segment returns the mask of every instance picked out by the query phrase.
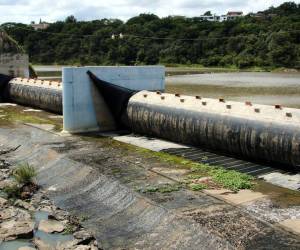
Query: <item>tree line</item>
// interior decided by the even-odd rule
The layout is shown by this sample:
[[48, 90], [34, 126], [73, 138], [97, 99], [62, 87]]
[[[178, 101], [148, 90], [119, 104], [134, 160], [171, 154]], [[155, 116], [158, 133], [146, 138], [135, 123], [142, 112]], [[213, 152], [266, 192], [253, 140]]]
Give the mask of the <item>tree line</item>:
[[5, 23], [0, 26], [4, 30], [25, 49], [29, 56], [31, 62], [37, 64], [118, 65], [163, 64], [167, 65], [176, 64], [198, 64], [206, 66], [235, 66], [239, 68], [256, 67], [285, 67], [300, 68], [300, 5], [293, 2], [287, 2], [276, 8], [272, 7], [257, 14], [249, 14], [232, 21], [216, 22], [202, 21], [200, 17], [189, 18], [181, 16], [171, 16], [160, 18], [153, 14], [142, 14], [132, 18], [125, 22], [118, 19], [105, 19], [89, 21], [77, 21], [74, 16], [69, 16], [63, 21], [54, 22], [45, 30], [36, 31], [29, 25], [18, 23]]

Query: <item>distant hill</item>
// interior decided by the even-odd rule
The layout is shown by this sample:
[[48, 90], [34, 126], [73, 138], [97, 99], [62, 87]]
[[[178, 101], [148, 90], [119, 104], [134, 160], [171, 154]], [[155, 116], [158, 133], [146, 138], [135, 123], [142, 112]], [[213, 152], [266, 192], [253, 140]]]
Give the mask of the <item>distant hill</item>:
[[180, 16], [172, 16], [161, 18], [153, 14], [144, 14], [131, 18], [126, 22], [116, 19], [105, 19], [86, 22], [76, 20], [73, 16], [67, 17], [65, 21], [59, 21], [51, 24], [44, 29], [35, 31], [30, 25], [12, 23], [1, 25], [5, 30], [26, 49], [30, 56], [30, 62], [44, 64], [106, 64], [110, 65], [119, 64], [129, 65], [138, 64], [201, 64], [205, 66], [235, 66], [241, 68], [257, 66], [262, 67], [283, 67], [300, 68], [300, 5], [293, 2], [287, 2], [276, 8], [272, 7], [262, 12], [250, 14], [232, 21], [218, 22], [202, 21], [200, 17], [187, 18]]

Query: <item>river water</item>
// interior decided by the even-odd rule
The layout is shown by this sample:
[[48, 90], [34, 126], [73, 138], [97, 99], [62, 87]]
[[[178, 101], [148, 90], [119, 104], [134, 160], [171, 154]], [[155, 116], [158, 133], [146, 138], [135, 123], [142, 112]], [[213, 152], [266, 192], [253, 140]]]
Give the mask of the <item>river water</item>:
[[[210, 73], [199, 74], [195, 71], [190, 71], [186, 67], [178, 73], [178, 68], [167, 68], [166, 87], [166, 92], [193, 95], [199, 95], [204, 97], [221, 98], [237, 101], [250, 101], [254, 103], [271, 105], [280, 104], [287, 107], [300, 108], [300, 73], [276, 73], [254, 72]], [[62, 66], [34, 66], [38, 73], [38, 74], [42, 73], [44, 79], [50, 79], [61, 80], [61, 72]]]
[[224, 98], [228, 100], [241, 101], [250, 101], [254, 103], [275, 105], [276, 104], [280, 104], [287, 107], [300, 108], [300, 73], [268, 73], [239, 72], [235, 73], [220, 73], [204, 74], [182, 75], [166, 76], [166, 92], [193, 95], [199, 95], [205, 97], [220, 98]]

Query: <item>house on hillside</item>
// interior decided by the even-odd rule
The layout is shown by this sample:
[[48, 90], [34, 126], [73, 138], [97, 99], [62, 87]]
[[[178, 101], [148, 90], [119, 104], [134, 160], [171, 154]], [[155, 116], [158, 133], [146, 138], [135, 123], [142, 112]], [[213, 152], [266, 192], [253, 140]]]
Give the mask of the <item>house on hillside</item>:
[[31, 22], [30, 26], [34, 28], [34, 30], [44, 30], [48, 28], [50, 24], [46, 22], [45, 22], [40, 19], [40, 21], [37, 25], [34, 21], [32, 22]]
[[222, 15], [220, 18], [220, 22], [231, 20], [235, 20], [236, 18], [241, 17], [243, 16], [243, 12], [239, 11], [230, 11], [232, 12], [228, 12], [227, 15]]
[[226, 20], [232, 20], [238, 17], [242, 17], [243, 16], [243, 12], [239, 11], [235, 11], [235, 13], [233, 10], [232, 12], [228, 12], [227, 15], [228, 19]]
[[221, 16], [218, 16], [214, 14], [215, 15], [201, 15], [200, 18], [202, 21], [219, 21], [220, 17]]
[[213, 14], [215, 15], [201, 15], [200, 18], [203, 21], [210, 21], [214, 22], [218, 21], [221, 22], [230, 20], [234, 20], [239, 17], [241, 17], [243, 16], [243, 12], [239, 11], [230, 11], [232, 12], [228, 12], [226, 15], [222, 15], [220, 16]]

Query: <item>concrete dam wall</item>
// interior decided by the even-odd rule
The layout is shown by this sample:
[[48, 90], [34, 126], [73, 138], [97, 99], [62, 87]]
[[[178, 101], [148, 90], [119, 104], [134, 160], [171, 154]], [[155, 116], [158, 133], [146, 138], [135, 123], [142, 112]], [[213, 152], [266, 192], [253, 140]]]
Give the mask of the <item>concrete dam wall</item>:
[[[114, 110], [118, 110], [118, 117], [125, 117], [121, 123], [134, 132], [162, 138], [181, 143], [193, 145], [245, 158], [285, 164], [300, 170], [300, 110], [296, 109], [286, 108], [279, 106], [255, 105], [249, 102], [244, 103], [213, 99], [169, 94], [147, 91], [129, 91], [124, 88], [124, 94], [119, 87], [117, 92], [122, 96], [114, 95], [115, 104], [123, 107], [109, 107], [115, 118]], [[11, 101], [22, 104], [49, 110], [58, 113], [62, 113], [62, 92], [60, 83], [30, 80], [15, 78], [8, 83], [8, 96]], [[90, 76], [105, 100], [111, 98], [108, 94], [114, 92], [115, 85], [101, 80], [91, 74]], [[113, 104], [106, 101], [108, 106]]]

